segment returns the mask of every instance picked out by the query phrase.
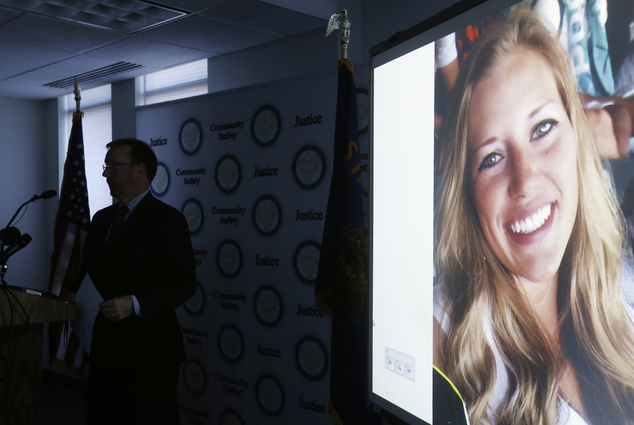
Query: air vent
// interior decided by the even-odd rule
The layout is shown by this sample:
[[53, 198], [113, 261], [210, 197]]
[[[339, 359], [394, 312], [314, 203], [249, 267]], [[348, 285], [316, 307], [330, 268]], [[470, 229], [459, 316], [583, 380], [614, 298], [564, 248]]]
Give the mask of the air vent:
[[125, 72], [143, 67], [143, 65], [136, 64], [125, 62], [118, 62], [118, 63], [97, 69], [81, 74], [69, 77], [45, 84], [44, 86], [62, 89], [74, 86], [75, 77], [77, 78], [79, 83], [83, 83], [90, 82]]

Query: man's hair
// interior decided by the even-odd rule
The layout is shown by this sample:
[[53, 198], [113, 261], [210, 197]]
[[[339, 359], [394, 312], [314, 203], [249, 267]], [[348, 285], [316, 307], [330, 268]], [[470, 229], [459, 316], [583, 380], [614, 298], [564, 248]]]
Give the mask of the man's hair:
[[146, 170], [148, 178], [150, 182], [154, 179], [157, 171], [157, 158], [150, 145], [136, 138], [122, 138], [111, 142], [106, 145], [107, 149], [120, 146], [131, 146], [130, 157], [132, 164], [137, 165], [143, 165]]

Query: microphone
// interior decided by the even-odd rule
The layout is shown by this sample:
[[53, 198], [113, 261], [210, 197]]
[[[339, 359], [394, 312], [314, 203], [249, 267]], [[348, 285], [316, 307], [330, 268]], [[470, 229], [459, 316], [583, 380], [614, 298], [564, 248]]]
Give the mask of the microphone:
[[18, 243], [21, 236], [20, 230], [15, 227], [11, 227], [0, 230], [0, 243], [7, 246], [12, 245]]
[[39, 195], [34, 195], [33, 200], [42, 199], [48, 199], [53, 197], [56, 196], [57, 192], [54, 190], [48, 190]]
[[18, 242], [10, 246], [4, 251], [0, 255], [0, 265], [5, 265], [7, 260], [14, 254], [25, 247], [31, 242], [32, 238], [29, 234], [23, 234]]

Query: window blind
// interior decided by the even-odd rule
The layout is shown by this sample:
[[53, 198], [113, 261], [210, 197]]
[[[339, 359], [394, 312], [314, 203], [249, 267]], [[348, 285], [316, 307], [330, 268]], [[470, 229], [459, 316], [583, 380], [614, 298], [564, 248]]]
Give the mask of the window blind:
[[142, 106], [204, 94], [208, 93], [208, 86], [207, 82], [208, 74], [208, 70], [207, 59], [202, 60], [183, 65], [149, 74], [136, 78], [136, 106]]

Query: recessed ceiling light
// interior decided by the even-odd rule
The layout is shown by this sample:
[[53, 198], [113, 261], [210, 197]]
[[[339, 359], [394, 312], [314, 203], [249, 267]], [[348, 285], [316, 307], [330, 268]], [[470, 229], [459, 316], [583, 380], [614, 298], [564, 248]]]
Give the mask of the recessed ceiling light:
[[23, 11], [45, 16], [58, 18], [74, 22], [118, 31], [130, 34], [136, 33], [173, 20], [188, 15], [188, 12], [142, 0], [28, 0], [0, 0], [0, 5]]

